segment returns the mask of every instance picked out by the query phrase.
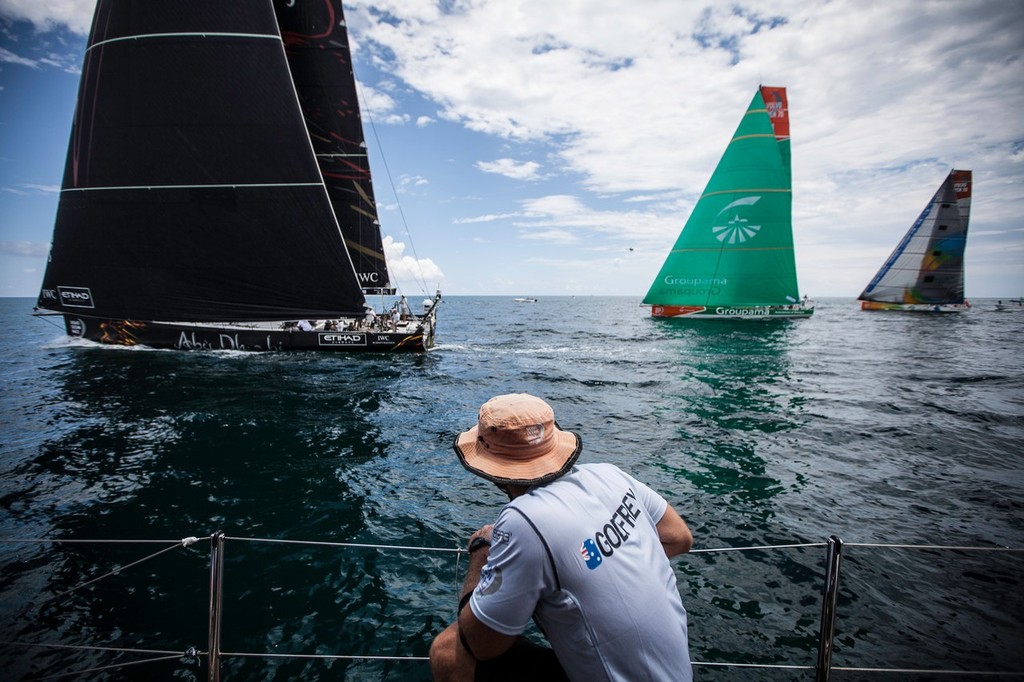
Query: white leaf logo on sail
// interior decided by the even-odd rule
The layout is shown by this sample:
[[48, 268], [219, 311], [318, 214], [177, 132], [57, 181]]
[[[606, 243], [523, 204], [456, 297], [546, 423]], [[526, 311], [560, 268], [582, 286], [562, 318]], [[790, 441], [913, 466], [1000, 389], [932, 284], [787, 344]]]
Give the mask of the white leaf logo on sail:
[[761, 229], [761, 225], [751, 225], [746, 218], [742, 217], [738, 210], [729, 218], [729, 210], [742, 206], [751, 206], [760, 200], [760, 195], [742, 198], [732, 202], [723, 208], [716, 217], [716, 222], [724, 213], [728, 219], [725, 225], [713, 225], [712, 230], [719, 241], [730, 244], [742, 243], [754, 237]]

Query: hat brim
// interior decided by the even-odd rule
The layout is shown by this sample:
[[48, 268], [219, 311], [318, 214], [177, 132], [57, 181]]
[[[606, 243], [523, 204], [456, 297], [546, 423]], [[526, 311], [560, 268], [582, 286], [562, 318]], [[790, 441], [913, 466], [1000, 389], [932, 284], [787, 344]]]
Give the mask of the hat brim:
[[470, 472], [496, 483], [512, 485], [533, 486], [548, 482], [564, 475], [573, 465], [580, 455], [582, 448], [582, 441], [579, 435], [574, 432], [559, 429], [556, 422], [554, 432], [554, 445], [549, 453], [527, 460], [521, 461], [495, 455], [483, 447], [478, 447], [478, 426], [474, 427], [457, 435], [454, 442], [454, 449], [462, 465]]

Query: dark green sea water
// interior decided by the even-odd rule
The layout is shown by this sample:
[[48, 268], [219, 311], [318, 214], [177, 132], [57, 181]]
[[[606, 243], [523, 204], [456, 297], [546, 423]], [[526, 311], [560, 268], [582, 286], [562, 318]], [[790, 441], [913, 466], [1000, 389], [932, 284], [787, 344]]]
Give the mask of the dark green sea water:
[[[441, 305], [437, 349], [422, 356], [196, 354], [83, 346], [31, 314], [32, 300], [0, 298], [0, 320], [9, 334], [0, 352], [0, 638], [5, 679], [33, 679], [160, 656], [96, 651], [103, 647], [179, 652], [208, 648], [210, 534], [226, 532], [221, 672], [226, 680], [428, 680], [424, 661], [298, 659], [295, 655], [426, 656], [430, 640], [452, 618], [462, 569], [455, 552], [338, 547], [331, 542], [453, 549], [496, 514], [503, 498], [459, 466], [450, 447], [455, 432], [473, 424], [478, 405], [496, 393], [529, 391], [552, 402], [560, 425], [582, 433], [585, 461], [613, 461], [662, 492], [690, 523], [699, 549], [821, 543], [834, 534], [846, 541], [833, 663], [837, 666], [1024, 672], [1024, 554], [861, 547], [859, 543], [1024, 548], [1024, 313], [996, 313], [988, 300], [964, 314], [937, 317], [863, 312], [849, 299], [825, 299], [812, 319], [774, 324], [651, 320], [636, 298], [550, 297], [529, 305], [501, 297], [451, 297]], [[696, 661], [812, 666], [815, 664], [825, 549], [817, 547], [695, 553], [675, 560]], [[206, 667], [174, 658], [56, 680], [205, 680]], [[809, 670], [696, 666], [697, 680], [812, 680]], [[957, 679], [909, 673], [836, 673], [835, 680]], [[157, 543], [65, 544], [9, 541], [40, 539], [161, 540]], [[201, 540], [131, 566], [191, 535]], [[30, 647], [42, 643], [89, 647], [85, 650]], [[65, 593], [120, 566], [114, 575]]]

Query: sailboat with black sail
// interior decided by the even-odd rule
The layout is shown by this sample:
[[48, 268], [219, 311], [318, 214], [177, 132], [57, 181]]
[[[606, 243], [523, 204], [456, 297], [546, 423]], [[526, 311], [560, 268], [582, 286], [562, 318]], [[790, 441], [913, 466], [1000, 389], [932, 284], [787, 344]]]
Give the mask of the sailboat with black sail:
[[[424, 301], [420, 312], [396, 300], [383, 250], [341, 1], [254, 0], [242, 3], [189, 0], [141, 5], [126, 0], [98, 0], [86, 54], [50, 254], [36, 313], [62, 315], [68, 335], [105, 343], [179, 349], [375, 351], [422, 351], [433, 346], [440, 293]], [[379, 294], [380, 311], [366, 302]]]
[[957, 312], [970, 307], [964, 296], [964, 257], [969, 223], [972, 188], [972, 171], [952, 169], [923, 211], [858, 298], [863, 310], [879, 310], [936, 313]]
[[810, 317], [814, 308], [799, 296], [793, 240], [789, 115], [786, 88], [762, 86], [756, 92], [733, 137], [642, 303], [651, 306], [652, 317], [699, 319], [789, 319]]

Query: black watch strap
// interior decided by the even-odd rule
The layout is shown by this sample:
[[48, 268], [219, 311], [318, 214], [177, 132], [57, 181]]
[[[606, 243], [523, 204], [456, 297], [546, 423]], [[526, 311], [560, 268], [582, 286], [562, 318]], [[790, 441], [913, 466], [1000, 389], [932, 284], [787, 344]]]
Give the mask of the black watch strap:
[[469, 553], [473, 553], [481, 548], [485, 546], [489, 547], [492, 543], [482, 536], [479, 536], [473, 540], [470, 544], [468, 549]]

